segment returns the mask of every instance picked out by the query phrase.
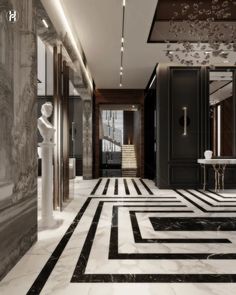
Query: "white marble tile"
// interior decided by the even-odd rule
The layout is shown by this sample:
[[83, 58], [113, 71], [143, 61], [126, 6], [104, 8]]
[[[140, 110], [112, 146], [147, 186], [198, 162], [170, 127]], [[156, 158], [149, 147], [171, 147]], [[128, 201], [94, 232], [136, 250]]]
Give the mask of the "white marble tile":
[[[222, 216], [235, 217], [236, 213], [213, 213], [203, 212], [172, 190], [157, 190], [151, 181], [144, 180], [156, 195], [149, 195], [137, 178], [135, 180], [143, 195], [139, 197], [130, 179], [128, 181], [128, 185], [131, 192], [130, 197], [125, 194], [123, 179], [119, 177], [119, 195], [114, 197], [114, 179], [112, 179], [106, 195], [101, 196], [107, 179], [103, 179], [94, 197], [90, 203], [59, 259], [44, 287], [41, 294], [103, 294], [136, 294], [181, 295], [185, 294], [198, 295], [220, 294], [231, 295], [236, 283], [154, 283], [74, 283], [70, 282], [97, 208], [99, 201], [110, 201], [104, 203], [93, 242], [85, 273], [90, 274], [173, 274], [185, 273], [214, 274], [236, 274], [236, 260], [182, 260], [130, 259], [108, 259], [112, 214], [113, 205], [120, 206], [118, 216], [118, 239], [119, 253], [135, 253], [141, 255], [147, 253], [202, 253], [207, 252], [232, 253], [236, 251], [236, 238], [235, 231], [228, 232], [224, 231], [219, 232], [209, 231], [155, 231], [152, 226], [149, 217], [179, 217], [205, 216], [214, 217]], [[55, 217], [63, 220], [61, 226], [54, 230], [40, 232], [38, 241], [3, 280], [0, 284], [0, 294], [25, 294], [28, 290], [67, 229], [87, 198], [90, 194], [98, 180], [86, 181], [75, 179], [72, 184], [71, 195], [74, 199], [69, 203], [63, 212], [55, 212]], [[232, 244], [198, 244], [188, 243], [179, 244], [135, 243], [129, 214], [129, 210], [135, 210], [142, 238], [146, 239], [175, 238], [229, 238]], [[172, 207], [149, 207], [154, 205], [173, 204], [177, 205], [182, 203], [166, 203], [164, 197], [177, 196], [176, 200], [180, 200], [189, 207], [184, 208]], [[180, 192], [211, 211], [211, 207], [196, 199], [185, 191]], [[157, 202], [147, 203], [148, 199], [154, 201], [156, 196], [163, 197], [163, 202]], [[194, 209], [194, 213], [176, 213], [177, 209], [182, 211]], [[153, 213], [153, 210], [164, 211], [169, 208], [172, 213]], [[224, 194], [232, 196], [234, 192], [227, 192]], [[149, 196], [146, 200], [138, 198]], [[122, 207], [129, 204], [130, 208]], [[212, 204], [218, 203], [212, 200]], [[97, 196], [102, 197], [97, 200]], [[143, 210], [148, 211], [143, 214]]]

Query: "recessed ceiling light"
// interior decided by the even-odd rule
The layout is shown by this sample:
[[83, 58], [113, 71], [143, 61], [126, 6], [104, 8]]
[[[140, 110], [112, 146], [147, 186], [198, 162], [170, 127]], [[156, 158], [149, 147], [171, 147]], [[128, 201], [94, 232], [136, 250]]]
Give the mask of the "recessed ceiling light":
[[212, 52], [210, 51], [205, 51], [205, 54], [210, 54]]
[[121, 65], [120, 70], [123, 71], [123, 67]]
[[167, 53], [172, 54], [173, 54], [173, 51], [170, 51]]
[[224, 60], [223, 63], [229, 63], [229, 61], [228, 60]]
[[122, 83], [120, 83], [119, 86], [122, 87]]
[[126, 4], [126, 0], [123, 0], [123, 6], [127, 5]]
[[120, 72], [121, 77], [123, 74], [123, 72]]
[[124, 37], [121, 38], [121, 43], [124, 43]]
[[45, 19], [42, 19], [42, 22], [47, 29], [49, 27]]
[[121, 49], [122, 53], [124, 51], [124, 47], [122, 45]]

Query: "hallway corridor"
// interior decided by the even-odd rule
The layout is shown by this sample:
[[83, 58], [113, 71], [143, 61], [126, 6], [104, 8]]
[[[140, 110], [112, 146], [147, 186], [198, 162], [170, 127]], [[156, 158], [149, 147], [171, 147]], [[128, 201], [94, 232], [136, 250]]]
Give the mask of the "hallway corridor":
[[102, 178], [104, 179], [84, 181], [76, 179], [71, 186], [74, 190], [74, 198], [67, 206], [63, 212], [55, 212], [55, 216], [63, 221], [59, 229], [39, 231], [39, 240], [0, 283], [0, 294], [81, 294], [161, 294], [166, 295], [179, 294], [232, 294], [233, 285], [228, 283], [236, 281], [236, 238], [235, 233], [236, 197], [233, 191], [226, 191], [222, 195], [209, 191], [204, 192], [196, 190], [158, 190], [152, 181], [135, 178]]

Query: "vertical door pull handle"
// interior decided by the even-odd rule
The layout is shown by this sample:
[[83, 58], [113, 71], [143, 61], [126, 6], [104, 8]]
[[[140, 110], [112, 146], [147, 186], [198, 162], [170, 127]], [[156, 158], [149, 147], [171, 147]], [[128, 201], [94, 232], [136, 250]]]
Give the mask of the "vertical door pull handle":
[[184, 117], [183, 133], [184, 136], [188, 135], [187, 134], [187, 107], [183, 107]]

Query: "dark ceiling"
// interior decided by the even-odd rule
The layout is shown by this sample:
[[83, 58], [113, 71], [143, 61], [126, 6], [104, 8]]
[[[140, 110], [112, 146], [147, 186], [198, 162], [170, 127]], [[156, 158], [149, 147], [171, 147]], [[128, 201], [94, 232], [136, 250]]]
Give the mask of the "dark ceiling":
[[[215, 21], [236, 21], [236, 5], [231, 1], [223, 1], [219, 0], [214, 5], [212, 0], [195, 1], [191, 0], [159, 0], [157, 6], [155, 14], [155, 21], [161, 21], [170, 20], [174, 17], [175, 20], [187, 20], [190, 14], [195, 14], [195, 11], [197, 11], [197, 20], [205, 20], [210, 17], [212, 12], [217, 11], [219, 12], [218, 17]], [[219, 11], [225, 7], [225, 12], [229, 11], [231, 15], [223, 17], [223, 14]], [[224, 2], [228, 2], [227, 6], [223, 7]], [[203, 12], [208, 10], [209, 14]], [[175, 14], [177, 11], [178, 15]]]
[[[171, 42], [177, 42], [181, 40], [193, 42], [207, 42], [208, 38], [210, 34], [209, 31], [219, 31], [220, 40], [223, 42], [228, 38], [228, 30], [236, 32], [236, 0], [204, 0], [200, 1], [184, 0], [159, 0], [157, 5], [152, 24], [148, 39], [148, 42], [155, 42], [159, 43], [168, 41]], [[194, 34], [193, 25], [195, 28], [196, 33]], [[196, 29], [199, 25], [199, 31]], [[204, 29], [204, 22], [206, 30]]]

